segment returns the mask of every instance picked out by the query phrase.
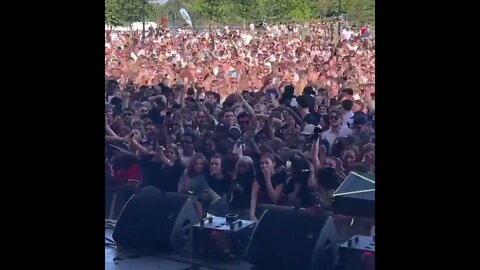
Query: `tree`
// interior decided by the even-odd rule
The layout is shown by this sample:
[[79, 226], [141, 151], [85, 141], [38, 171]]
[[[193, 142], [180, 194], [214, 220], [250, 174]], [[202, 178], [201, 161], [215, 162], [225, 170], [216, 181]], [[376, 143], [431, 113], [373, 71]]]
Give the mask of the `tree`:
[[121, 16], [121, 10], [117, 0], [105, 0], [105, 24], [111, 26], [118, 26], [122, 25]]
[[306, 21], [312, 18], [312, 11], [311, 2], [308, 0], [297, 0], [293, 1], [287, 1], [284, 5], [285, 10], [283, 10], [283, 11], [285, 15], [285, 19], [288, 21], [292, 21], [301, 22]]
[[129, 25], [134, 22], [138, 22], [142, 21], [144, 12], [145, 12], [145, 17], [148, 18], [148, 14], [154, 14], [153, 8], [152, 4], [148, 3], [147, 0], [115, 0], [119, 2], [119, 6], [121, 10], [121, 18], [123, 22]]
[[[146, 19], [156, 21], [161, 17], [170, 17], [170, 13], [174, 12], [179, 15], [178, 10], [183, 7], [187, 9], [192, 19], [196, 25], [201, 25], [207, 21], [210, 25], [214, 22], [224, 24], [238, 23], [242, 21], [258, 23], [264, 20], [271, 22], [298, 22], [300, 23], [328, 15], [334, 16], [338, 16], [339, 6], [340, 0], [180, 0], [171, 0], [163, 6], [146, 3]], [[142, 20], [143, 10], [143, 3], [148, 0], [105, 0], [105, 23], [112, 25], [128, 25], [134, 22]], [[374, 22], [375, 6], [375, 0], [341, 0], [340, 11], [348, 14], [348, 18], [363, 22]]]
[[245, 30], [245, 22], [248, 17], [249, 17], [252, 10], [255, 9], [255, 0], [241, 0], [239, 1], [234, 1], [235, 7], [238, 9], [241, 16], [243, 20], [243, 26]]
[[211, 22], [224, 22], [232, 12], [229, 12], [231, 4], [228, 0], [198, 0], [186, 5], [191, 9], [203, 16], [209, 21], [211, 26]]

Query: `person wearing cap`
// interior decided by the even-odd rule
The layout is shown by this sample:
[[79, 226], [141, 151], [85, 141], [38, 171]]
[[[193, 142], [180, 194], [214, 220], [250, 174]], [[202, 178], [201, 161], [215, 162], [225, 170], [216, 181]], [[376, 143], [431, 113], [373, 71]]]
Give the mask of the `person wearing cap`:
[[352, 118], [352, 125], [351, 123], [350, 128], [352, 131], [351, 137], [355, 138], [354, 139], [354, 142], [359, 145], [362, 145], [369, 142], [370, 141], [371, 133], [372, 133], [368, 125], [368, 116], [364, 113], [360, 111], [356, 112]]
[[319, 128], [321, 131], [322, 127], [319, 125], [307, 124], [304, 128], [300, 134], [306, 136], [310, 136], [314, 134], [315, 128]]

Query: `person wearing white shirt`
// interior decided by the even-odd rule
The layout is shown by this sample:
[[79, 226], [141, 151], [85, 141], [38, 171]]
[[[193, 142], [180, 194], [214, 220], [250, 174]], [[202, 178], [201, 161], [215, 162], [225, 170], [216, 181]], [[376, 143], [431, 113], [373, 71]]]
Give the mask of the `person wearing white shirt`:
[[131, 52], [130, 57], [135, 61], [137, 61], [138, 57], [134, 52]]
[[352, 118], [354, 114], [353, 111], [353, 101], [349, 99], [344, 99], [341, 103], [343, 118], [342, 125], [347, 127], [351, 124], [353, 120]]
[[343, 30], [340, 36], [342, 41], [344, 40], [348, 40], [347, 41], [351, 38], [354, 33], [354, 32], [349, 29], [349, 28], [347, 28]]
[[338, 137], [345, 137], [351, 134], [352, 132], [349, 128], [343, 125], [342, 124], [342, 116], [341, 112], [333, 110], [329, 114], [329, 116], [330, 128], [322, 133], [321, 138], [323, 140], [327, 140], [331, 146], [332, 145], [333, 145], [335, 141]]

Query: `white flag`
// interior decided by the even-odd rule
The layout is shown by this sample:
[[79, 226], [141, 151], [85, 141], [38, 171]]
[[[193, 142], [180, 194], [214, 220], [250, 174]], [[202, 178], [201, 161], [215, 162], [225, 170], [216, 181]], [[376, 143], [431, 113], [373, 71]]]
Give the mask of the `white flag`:
[[180, 13], [188, 25], [192, 28], [193, 28], [192, 23], [192, 22], [188, 13], [185, 9], [181, 8], [183, 9], [180, 9]]

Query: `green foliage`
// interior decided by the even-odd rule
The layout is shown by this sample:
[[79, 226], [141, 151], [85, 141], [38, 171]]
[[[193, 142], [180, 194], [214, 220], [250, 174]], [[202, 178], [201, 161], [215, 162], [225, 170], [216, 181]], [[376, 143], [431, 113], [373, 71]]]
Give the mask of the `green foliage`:
[[[337, 14], [339, 10], [339, 3], [341, 3], [340, 7], [340, 11], [347, 14], [348, 18], [360, 22], [375, 22], [375, 0], [170, 0], [166, 5], [157, 5], [147, 4], [147, 20], [158, 21], [160, 17], [170, 17], [171, 12], [175, 12], [177, 21], [182, 19], [179, 13], [179, 8], [186, 8], [190, 15], [195, 25], [202, 25], [214, 23], [223, 24], [234, 24], [241, 23], [244, 18], [247, 24], [252, 22], [258, 23], [264, 20], [268, 21], [287, 22], [302, 22], [327, 16]], [[127, 25], [135, 21], [142, 21], [142, 0], [106, 0], [105, 5], [105, 21], [113, 25], [123, 24]]]
[[118, 26], [122, 25], [121, 16], [121, 10], [119, 5], [118, 4], [118, 0], [105, 0], [105, 24], [112, 26]]
[[256, 1], [254, 0], [240, 0], [238, 1], [234, 1], [234, 8], [236, 8], [239, 12], [239, 14], [243, 17], [241, 18], [246, 18], [257, 8], [255, 4]]
[[105, 23], [109, 25], [115, 26], [124, 25], [129, 25], [134, 22], [138, 22], [142, 21], [144, 12], [145, 12], [146, 17], [145, 17], [147, 21], [153, 17], [154, 17], [155, 11], [152, 4], [148, 3], [147, 0], [105, 0]]
[[361, 18], [365, 21], [374, 22], [375, 0], [243, 0], [251, 3], [245, 13], [241, 7], [242, 0], [237, 1], [231, 0], [237, 3], [237, 9], [247, 20], [254, 21], [263, 21], [261, 20], [274, 21], [301, 22], [314, 19], [318, 19], [322, 17], [340, 12], [354, 15], [356, 17]]
[[311, 19], [313, 16], [311, 6], [311, 1], [309, 0], [298, 0], [294, 1], [282, 0], [286, 2], [284, 5], [286, 9], [282, 13], [285, 14], [285, 18], [283, 18], [287, 21], [293, 21], [302, 22]]
[[207, 21], [212, 22], [222, 22], [227, 21], [227, 17], [232, 13], [232, 4], [231, 0], [198, 0], [188, 4], [189, 9], [203, 16]]

